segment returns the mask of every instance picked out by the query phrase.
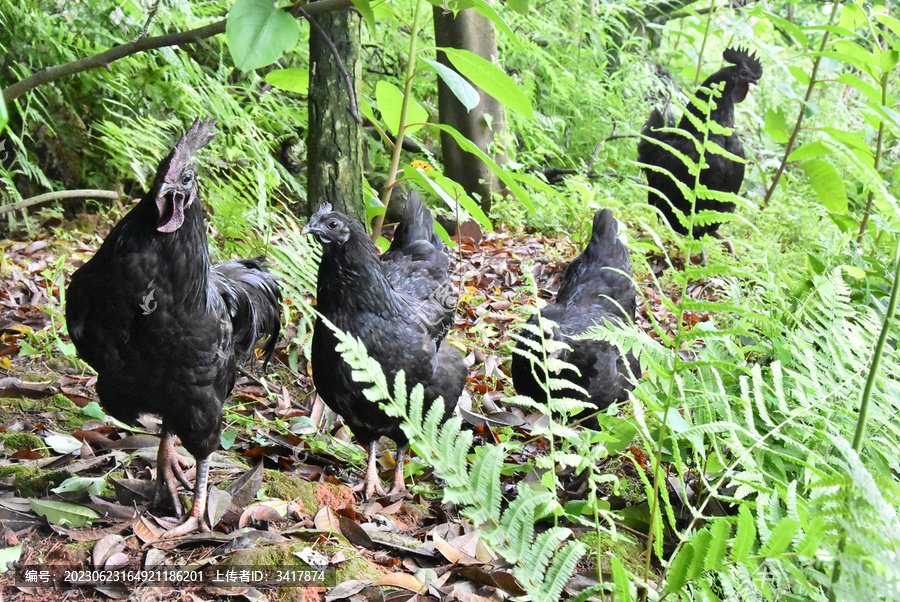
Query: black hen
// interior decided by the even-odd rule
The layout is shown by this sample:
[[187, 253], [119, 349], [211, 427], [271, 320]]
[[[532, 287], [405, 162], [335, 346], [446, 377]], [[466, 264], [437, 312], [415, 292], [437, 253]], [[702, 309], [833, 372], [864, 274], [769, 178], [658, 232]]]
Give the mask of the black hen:
[[206, 502], [209, 456], [219, 446], [223, 404], [234, 386], [238, 364], [249, 359], [259, 338], [268, 337], [264, 350], [266, 362], [271, 357], [280, 327], [280, 290], [273, 276], [267, 272], [264, 258], [237, 260], [210, 267], [207, 237], [192, 156], [215, 137], [214, 121], [197, 119], [159, 166], [151, 190], [112, 230], [94, 257], [73, 274], [67, 295], [66, 316], [70, 336], [82, 358], [98, 372], [97, 393], [107, 413], [132, 425], [142, 413], [162, 417], [162, 434], [158, 457], [158, 497], [168, 493], [179, 517], [183, 514], [177, 496], [177, 479], [190, 490], [171, 440], [175, 434], [198, 462], [193, 507], [185, 522], [165, 534], [171, 537], [206, 527], [203, 518]]
[[[703, 136], [690, 118], [703, 122], [707, 118], [704, 110], [690, 102], [677, 126], [687, 134], [659, 130], [674, 125], [666, 120], [660, 110], [654, 110], [641, 131], [642, 138], [638, 145], [638, 161], [646, 166], [643, 170], [649, 184], [648, 202], [661, 211], [673, 229], [683, 235], [688, 234], [688, 228], [680, 221], [678, 213], [689, 216], [691, 212], [691, 203], [679, 188], [677, 181], [690, 189], [694, 189], [695, 179], [681, 159], [664, 145], [669, 146], [696, 162], [700, 160], [695, 141], [702, 141]], [[762, 75], [762, 66], [755, 54], [751, 54], [745, 49], [728, 48], [723, 54], [723, 59], [733, 65], [719, 70], [705, 80], [695, 96], [704, 103], [709, 102], [711, 87], [725, 85], [709, 117], [719, 125], [733, 130], [728, 136], [710, 131], [707, 138], [736, 157], [744, 158], [743, 146], [734, 126], [734, 106], [745, 99], [751, 83], [755, 84]], [[699, 184], [711, 190], [735, 194], [739, 192], [744, 176], [745, 164], [708, 150], [704, 157], [705, 167], [700, 173]], [[705, 234], [721, 239], [718, 229], [722, 223], [715, 221], [715, 215], [701, 215], [709, 211], [731, 213], [736, 209], [734, 203], [701, 196], [699, 191], [694, 205], [695, 221], [691, 234], [697, 240]], [[735, 250], [729, 241], [724, 244], [733, 255]]]
[[[613, 322], [633, 323], [636, 309], [635, 287], [627, 248], [619, 240], [617, 222], [609, 209], [597, 211], [594, 217], [592, 237], [585, 249], [567, 268], [555, 302], [541, 309], [541, 316], [556, 323], [552, 331], [545, 334], [547, 338], [565, 342], [572, 348], [557, 354], [558, 358], [576, 367], [579, 374], [566, 368], [556, 377], [576, 384], [587, 391], [587, 397], [573, 389], [564, 389], [551, 392], [554, 398], [566, 397], [585, 400], [602, 410], [614, 402], [626, 399], [633, 386], [628, 378], [629, 374], [639, 375], [639, 364], [631, 352], [624, 359], [614, 345], [602, 340], [572, 338], [596, 327], [604, 328], [604, 319]], [[547, 380], [543, 369], [518, 353], [513, 354], [511, 374], [517, 393], [545, 402], [548, 395], [539, 382]], [[537, 325], [539, 320], [535, 314], [527, 322]], [[524, 351], [528, 346], [519, 341], [517, 348]], [[535, 341], [533, 332], [522, 335]], [[590, 420], [587, 424], [596, 425], [596, 421]]]
[[[426, 407], [439, 397], [443, 398], [446, 419], [455, 407], [465, 383], [466, 371], [461, 353], [443, 340], [452, 320], [455, 304], [448, 275], [449, 261], [443, 243], [434, 231], [431, 212], [421, 204], [416, 193], [410, 193], [401, 222], [388, 251], [379, 256], [375, 246], [359, 221], [323, 205], [312, 217], [303, 232], [313, 234], [324, 248], [318, 274], [317, 307], [321, 315], [339, 329], [361, 340], [372, 358], [379, 362], [390, 384], [398, 371], [404, 369], [409, 390], [418, 384], [423, 384]], [[365, 479], [356, 487], [368, 497], [383, 491], [376, 472], [375, 455], [377, 440], [384, 435], [399, 445], [392, 494], [404, 491], [403, 455], [407, 439], [400, 427], [400, 420], [388, 416], [363, 394], [363, 387], [352, 379], [350, 368], [336, 351], [337, 339], [329, 326], [319, 317], [315, 326], [312, 347], [313, 378], [319, 395], [330, 408], [342, 416], [360, 442], [369, 448], [369, 461]]]

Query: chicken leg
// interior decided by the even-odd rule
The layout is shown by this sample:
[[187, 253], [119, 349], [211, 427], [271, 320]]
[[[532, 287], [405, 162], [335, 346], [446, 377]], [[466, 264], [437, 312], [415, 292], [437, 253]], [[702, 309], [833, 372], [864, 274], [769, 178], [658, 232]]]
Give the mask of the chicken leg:
[[392, 488], [386, 492], [383, 487], [378, 476], [376, 457], [376, 452], [377, 442], [372, 442], [369, 446], [369, 458], [365, 479], [351, 489], [355, 491], [363, 491], [365, 498], [368, 499], [372, 497], [376, 494], [380, 496], [390, 496], [407, 493], [407, 489], [404, 482], [403, 467], [406, 445], [399, 446], [396, 455], [396, 463]]
[[404, 460], [406, 445], [399, 445], [397, 451], [393, 485], [390, 491], [388, 491], [387, 495], [392, 496], [398, 494], [408, 494], [404, 479]]
[[380, 482], [377, 470], [376, 459], [377, 441], [372, 441], [369, 445], [369, 455], [367, 468], [365, 476], [363, 480], [352, 488], [353, 491], [362, 491], [365, 499], [370, 499], [377, 493], [380, 497], [386, 494]]
[[161, 438], [157, 458], [157, 480], [156, 503], [161, 503], [164, 498], [168, 496], [176, 513], [176, 517], [181, 518], [182, 514], [181, 504], [178, 495], [178, 485], [176, 480], [182, 484], [186, 489], [191, 489], [191, 484], [184, 474], [183, 469], [188, 467], [187, 461], [178, 454], [174, 447], [172, 435], [165, 435]]
[[209, 531], [210, 529], [204, 519], [204, 514], [206, 509], [209, 463], [209, 455], [198, 462], [196, 481], [194, 489], [193, 502], [192, 508], [187, 518], [178, 526], [171, 529], [161, 536], [166, 539], [182, 536], [196, 530]]

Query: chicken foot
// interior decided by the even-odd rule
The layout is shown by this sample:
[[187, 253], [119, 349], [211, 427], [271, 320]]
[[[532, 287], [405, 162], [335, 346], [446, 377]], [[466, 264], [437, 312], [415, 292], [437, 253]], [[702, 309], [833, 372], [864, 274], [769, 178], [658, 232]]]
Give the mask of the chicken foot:
[[363, 480], [352, 488], [353, 491], [362, 492], [365, 499], [371, 499], [377, 493], [380, 497], [386, 494], [380, 482], [377, 469], [376, 461], [377, 441], [372, 441], [369, 445], [369, 455], [367, 468], [365, 476]]
[[365, 477], [363, 481], [352, 487], [352, 491], [362, 491], [366, 499], [370, 499], [376, 495], [383, 496], [390, 496], [407, 493], [407, 489], [405, 485], [403, 471], [403, 464], [405, 452], [405, 446], [399, 446], [396, 455], [396, 463], [392, 488], [386, 492], [383, 487], [378, 476], [376, 457], [377, 442], [372, 442], [369, 446], [369, 457], [367, 469]]
[[209, 457], [207, 456], [198, 462], [196, 481], [194, 489], [193, 504], [190, 512], [188, 516], [180, 525], [169, 530], [161, 538], [168, 539], [181, 536], [197, 530], [206, 531], [210, 530], [204, 519], [204, 514], [206, 509], [209, 466]]
[[183, 468], [188, 468], [187, 460], [178, 455], [175, 449], [172, 435], [162, 437], [159, 447], [157, 458], [157, 480], [156, 503], [160, 503], [167, 495], [176, 513], [176, 517], [181, 518], [182, 514], [181, 504], [178, 495], [178, 485], [179, 481], [188, 491], [193, 487], [184, 474]]
[[404, 445], [398, 446], [396, 457], [396, 462], [394, 474], [394, 480], [392, 488], [388, 491], [387, 495], [392, 496], [398, 494], [408, 494], [404, 479], [404, 459], [406, 446]]

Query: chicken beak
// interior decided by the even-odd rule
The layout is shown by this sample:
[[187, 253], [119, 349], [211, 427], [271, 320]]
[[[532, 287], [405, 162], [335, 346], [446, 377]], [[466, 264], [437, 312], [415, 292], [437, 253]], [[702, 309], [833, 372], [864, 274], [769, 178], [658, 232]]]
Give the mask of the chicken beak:
[[305, 225], [301, 231], [301, 234], [304, 235], [312, 234], [314, 235], [319, 233], [319, 229], [309, 223]]
[[157, 230], [166, 233], [170, 233], [179, 229], [183, 223], [184, 219], [184, 211], [186, 196], [184, 192], [176, 189], [167, 183], [163, 183], [160, 187], [156, 200], [159, 218], [157, 225]]

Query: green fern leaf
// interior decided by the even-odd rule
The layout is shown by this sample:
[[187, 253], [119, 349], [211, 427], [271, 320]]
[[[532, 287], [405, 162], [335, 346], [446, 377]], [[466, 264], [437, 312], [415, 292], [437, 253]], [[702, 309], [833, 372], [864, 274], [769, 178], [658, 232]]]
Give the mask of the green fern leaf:
[[731, 530], [731, 523], [725, 519], [718, 519], [714, 521], [710, 530], [712, 535], [711, 541], [706, 556], [704, 564], [705, 569], [711, 571], [720, 571], [727, 547], [728, 540]]
[[610, 566], [616, 588], [615, 595], [616, 602], [631, 602], [632, 598], [631, 593], [630, 580], [628, 574], [620, 560], [615, 556], [610, 556]]
[[554, 556], [541, 587], [540, 596], [535, 599], [548, 600], [558, 600], [561, 592], [566, 583], [573, 573], [575, 566], [587, 550], [586, 546], [578, 541], [570, 541], [560, 550]]
[[666, 573], [666, 579], [664, 591], [669, 592], [676, 592], [681, 590], [687, 582], [688, 575], [688, 571], [693, 561], [694, 551], [691, 541], [685, 542], [685, 544], [668, 566]]
[[753, 516], [748, 506], [742, 504], [739, 509], [736, 534], [732, 543], [732, 548], [730, 556], [731, 560], [735, 562], [743, 562], [747, 557], [756, 539], [756, 533]]

